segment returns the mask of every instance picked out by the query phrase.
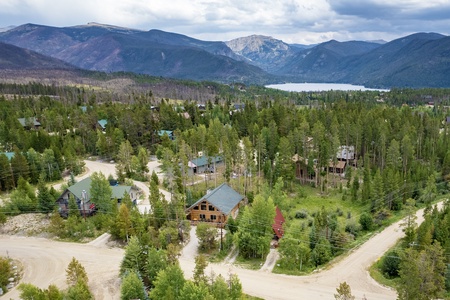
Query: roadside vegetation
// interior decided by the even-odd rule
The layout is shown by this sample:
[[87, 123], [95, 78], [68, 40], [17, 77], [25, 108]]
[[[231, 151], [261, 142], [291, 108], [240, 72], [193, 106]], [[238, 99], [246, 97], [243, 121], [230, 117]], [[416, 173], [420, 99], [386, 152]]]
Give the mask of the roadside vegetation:
[[[450, 125], [447, 119], [450, 90], [393, 90], [389, 92], [341, 92], [289, 93], [258, 87], [209, 85], [208, 94], [199, 94], [199, 101], [182, 95], [159, 97], [149, 90], [125, 94], [81, 87], [56, 87], [33, 83], [28, 85], [0, 85], [0, 147], [0, 190], [8, 195], [0, 209], [0, 223], [10, 216], [22, 213], [37, 212], [48, 214], [51, 220], [50, 233], [63, 240], [84, 241], [107, 231], [130, 252], [136, 247], [135, 254], [126, 254], [121, 274], [124, 284], [133, 285], [140, 281], [151, 295], [180, 273], [176, 260], [189, 232], [190, 225], [184, 210], [210, 190], [224, 182], [246, 197], [247, 204], [236, 219], [230, 218], [219, 240], [217, 228], [202, 224], [197, 227], [202, 255], [213, 260], [223, 260], [232, 250], [238, 253], [237, 262], [258, 269], [269, 252], [274, 234], [272, 228], [276, 206], [280, 209], [285, 219], [283, 236], [278, 243], [280, 258], [273, 272], [291, 274], [304, 274], [325, 266], [335, 258], [362, 243], [377, 231], [424, 206], [429, 214], [428, 229], [405, 227], [409, 241], [399, 257], [427, 259], [431, 255], [446, 253], [448, 224], [437, 221], [446, 219], [430, 208], [435, 199], [447, 194], [450, 177]], [[74, 199], [70, 199], [67, 219], [60, 216], [56, 201], [63, 191], [52, 189], [51, 184], [64, 178], [70, 178], [62, 189], [76, 182], [75, 176], [83, 172], [83, 159], [93, 157], [116, 164], [116, 179], [120, 184], [132, 179], [146, 182], [149, 188], [151, 212], [142, 215], [128, 197], [115, 206], [108, 192], [108, 179], [98, 173], [94, 177], [99, 189], [95, 200], [100, 210], [93, 217], [83, 218]], [[211, 173], [191, 175], [188, 162], [200, 154], [210, 157], [221, 156], [224, 162]], [[205, 291], [216, 281], [188, 281], [178, 290]], [[164, 172], [163, 181], [147, 169], [149, 155], [156, 155]], [[158, 254], [168, 264], [153, 271], [147, 268]], [[439, 279], [433, 295], [441, 296], [448, 287]], [[191, 95], [192, 90], [203, 91], [207, 83], [191, 83], [187, 89]], [[170, 202], [160, 194], [159, 187], [171, 192]], [[344, 149], [351, 150], [355, 157], [339, 155]], [[232, 293], [230, 282], [235, 279], [229, 278], [216, 283], [228, 282], [228, 293]], [[172, 131], [175, 138], [171, 139], [160, 131]], [[400, 280], [399, 291], [405, 286], [413, 283]], [[33, 118], [37, 118], [42, 126], [34, 127]], [[107, 120], [105, 128], [99, 125], [98, 120]], [[20, 124], [17, 118], [25, 118], [26, 126]], [[450, 263], [444, 254], [442, 264]], [[401, 278], [403, 270], [399, 267], [397, 276]]]
[[[443, 207], [439, 210], [436, 205], [432, 206], [430, 205], [425, 208], [424, 215], [425, 221], [418, 227], [416, 221], [417, 218], [412, 209], [402, 225], [405, 236], [401, 241], [372, 266], [370, 271], [373, 277], [382, 284], [396, 288], [399, 293], [399, 299], [450, 299], [449, 289], [450, 283], [450, 266], [447, 262], [447, 255], [449, 247], [449, 232], [448, 224], [450, 213], [450, 203], [448, 199], [442, 199], [443, 203]], [[413, 206], [414, 200], [410, 198], [407, 202], [409, 206]]]

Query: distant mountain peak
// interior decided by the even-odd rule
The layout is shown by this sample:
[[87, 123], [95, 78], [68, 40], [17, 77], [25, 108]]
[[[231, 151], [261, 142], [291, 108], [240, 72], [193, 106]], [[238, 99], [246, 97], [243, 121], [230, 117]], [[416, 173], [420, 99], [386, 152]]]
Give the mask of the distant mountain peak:
[[85, 28], [94, 27], [101, 28], [112, 31], [125, 31], [142, 32], [143, 30], [129, 28], [127, 27], [115, 26], [117, 25], [104, 24], [96, 22], [88, 22], [87, 24], [83, 25], [77, 25], [72, 27], [75, 28]]
[[297, 53], [298, 49], [293, 47], [282, 41], [269, 36], [259, 35], [250, 35], [252, 36], [242, 37], [225, 42], [228, 47], [236, 53], [249, 61], [252, 64], [262, 68], [265, 70], [270, 72], [277, 69], [290, 57]]

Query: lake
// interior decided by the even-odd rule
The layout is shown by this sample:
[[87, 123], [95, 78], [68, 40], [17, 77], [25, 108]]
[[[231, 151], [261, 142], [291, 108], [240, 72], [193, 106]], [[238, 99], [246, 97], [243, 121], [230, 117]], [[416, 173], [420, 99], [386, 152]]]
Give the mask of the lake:
[[266, 85], [266, 87], [286, 91], [299, 92], [322, 91], [338, 90], [343, 91], [390, 91], [387, 89], [377, 89], [365, 88], [364, 86], [348, 84], [330, 83], [287, 83], [283, 84], [276, 84]]

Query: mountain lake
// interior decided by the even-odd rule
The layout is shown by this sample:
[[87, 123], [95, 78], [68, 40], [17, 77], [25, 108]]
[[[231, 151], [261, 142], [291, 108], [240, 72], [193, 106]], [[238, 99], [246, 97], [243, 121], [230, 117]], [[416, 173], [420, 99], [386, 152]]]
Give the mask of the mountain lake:
[[326, 91], [337, 90], [344, 91], [389, 91], [389, 89], [377, 89], [367, 88], [363, 86], [357, 85], [348, 84], [332, 83], [286, 83], [284, 84], [276, 84], [266, 85], [267, 88], [279, 89], [279, 90], [295, 92], [303, 92]]

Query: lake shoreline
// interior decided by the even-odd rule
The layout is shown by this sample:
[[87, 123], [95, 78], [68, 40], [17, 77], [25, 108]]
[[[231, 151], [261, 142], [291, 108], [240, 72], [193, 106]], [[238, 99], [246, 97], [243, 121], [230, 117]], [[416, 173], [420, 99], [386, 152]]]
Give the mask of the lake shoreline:
[[293, 92], [311, 92], [330, 91], [334, 90], [335, 91], [373, 91], [388, 92], [390, 89], [385, 89], [367, 88], [363, 86], [359, 85], [346, 84], [338, 83], [308, 83], [294, 83], [274, 84], [266, 85], [265, 88], [270, 88]]

